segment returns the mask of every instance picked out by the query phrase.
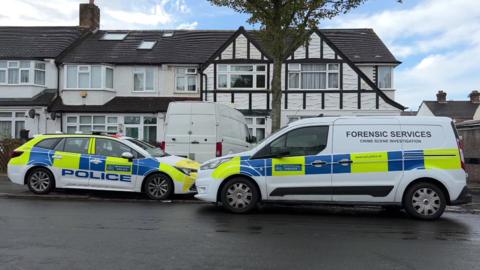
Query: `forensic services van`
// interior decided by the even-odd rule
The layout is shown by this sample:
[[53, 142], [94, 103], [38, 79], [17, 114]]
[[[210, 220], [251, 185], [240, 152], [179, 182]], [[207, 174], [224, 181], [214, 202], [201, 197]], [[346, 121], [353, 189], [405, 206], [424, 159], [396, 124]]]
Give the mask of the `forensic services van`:
[[40, 194], [47, 194], [55, 188], [70, 188], [121, 191], [144, 192], [150, 199], [161, 200], [166, 199], [172, 194], [182, 194], [195, 192], [192, 187], [200, 164], [194, 161], [164, 153], [161, 149], [133, 138], [121, 136], [91, 135], [82, 135], [78, 134], [66, 135], [57, 134], [53, 135], [41, 135], [34, 138], [12, 152], [8, 167], [8, 177], [14, 183], [28, 186], [33, 193]]
[[322, 117], [299, 120], [290, 124], [272, 135], [250, 151], [211, 160], [201, 165], [196, 184], [198, 193], [195, 198], [211, 202], [219, 203], [225, 208], [236, 213], [244, 213], [250, 211], [261, 202], [355, 204], [381, 205], [388, 207], [402, 207], [413, 217], [423, 219], [435, 219], [441, 216], [446, 206], [467, 203], [472, 200], [467, 188], [461, 143], [451, 119], [442, 117], [393, 117]]

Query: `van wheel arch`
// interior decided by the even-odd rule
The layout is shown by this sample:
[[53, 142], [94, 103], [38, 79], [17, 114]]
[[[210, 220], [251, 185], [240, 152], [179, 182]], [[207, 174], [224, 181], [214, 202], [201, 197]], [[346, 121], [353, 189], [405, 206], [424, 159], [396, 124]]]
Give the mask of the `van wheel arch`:
[[404, 204], [405, 196], [408, 189], [415, 184], [420, 183], [429, 183], [435, 185], [439, 188], [441, 189], [444, 194], [447, 204], [448, 206], [450, 203], [450, 195], [447, 189], [443, 183], [438, 180], [433, 178], [423, 177], [424, 178], [419, 178], [409, 183], [405, 188], [402, 195], [402, 205]]
[[141, 193], [144, 193], [145, 189], [145, 180], [149, 177], [153, 175], [160, 174], [158, 175], [163, 175], [169, 178], [173, 185], [172, 186], [172, 194], [176, 193], [175, 192], [175, 185], [172, 177], [166, 173], [161, 171], [156, 171], [146, 174], [142, 180], [141, 189]]
[[28, 184], [27, 183], [28, 176], [30, 175], [33, 170], [40, 168], [47, 170], [50, 174], [52, 178], [53, 182], [53, 184], [52, 188], [54, 188], [56, 187], [56, 183], [55, 176], [51, 170], [51, 169], [45, 166], [42, 166], [36, 165], [27, 170], [24, 177], [24, 185]]
[[221, 201], [221, 192], [223, 188], [228, 181], [233, 178], [243, 178], [247, 180], [253, 184], [257, 190], [259, 195], [259, 202], [263, 201], [262, 200], [262, 194], [260, 189], [257, 183], [252, 177], [241, 174], [234, 174], [224, 179], [220, 185], [217, 191], [217, 194], [216, 199], [217, 203]]

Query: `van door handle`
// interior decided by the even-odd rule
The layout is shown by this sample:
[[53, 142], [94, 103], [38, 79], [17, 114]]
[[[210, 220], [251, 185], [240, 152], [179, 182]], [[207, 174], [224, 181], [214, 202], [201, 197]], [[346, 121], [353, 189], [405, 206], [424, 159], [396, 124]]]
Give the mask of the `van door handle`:
[[340, 160], [338, 163], [341, 165], [347, 165], [353, 163], [353, 161], [352, 160], [348, 160], [344, 159], [345, 160]]
[[312, 166], [317, 167], [322, 167], [322, 166], [327, 164], [327, 162], [320, 160], [315, 160], [317, 161], [313, 161], [311, 164]]
[[199, 142], [197, 141], [193, 141], [190, 143], [195, 144], [199, 144]]

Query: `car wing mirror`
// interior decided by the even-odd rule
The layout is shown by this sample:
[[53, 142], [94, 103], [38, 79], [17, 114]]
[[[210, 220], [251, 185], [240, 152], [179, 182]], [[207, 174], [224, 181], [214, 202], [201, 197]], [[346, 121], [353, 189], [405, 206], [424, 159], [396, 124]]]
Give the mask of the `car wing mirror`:
[[121, 156], [123, 157], [121, 158], [128, 159], [129, 161], [133, 160], [134, 157], [132, 153], [128, 152], [123, 152]]

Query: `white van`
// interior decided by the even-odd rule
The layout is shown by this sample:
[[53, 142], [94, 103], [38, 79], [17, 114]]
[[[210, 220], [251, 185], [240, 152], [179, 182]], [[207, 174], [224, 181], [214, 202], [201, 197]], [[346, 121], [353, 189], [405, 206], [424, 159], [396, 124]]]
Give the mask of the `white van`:
[[211, 102], [171, 102], [167, 111], [165, 125], [165, 141], [161, 143], [165, 151], [171, 154], [190, 158], [197, 161], [201, 162], [227, 154], [242, 152], [248, 150], [255, 139], [249, 134], [245, 119], [242, 113], [237, 110], [225, 105]]
[[272, 135], [250, 151], [215, 159], [202, 164], [196, 183], [198, 193], [196, 197], [205, 201], [219, 202], [227, 209], [233, 212], [242, 213], [250, 211], [260, 202], [308, 203], [363, 204], [402, 207], [413, 217], [424, 219], [435, 219], [441, 216], [446, 205], [456, 205], [470, 202], [471, 198], [467, 188], [461, 144], [451, 119], [441, 117], [320, 117], [301, 120], [292, 123]]

